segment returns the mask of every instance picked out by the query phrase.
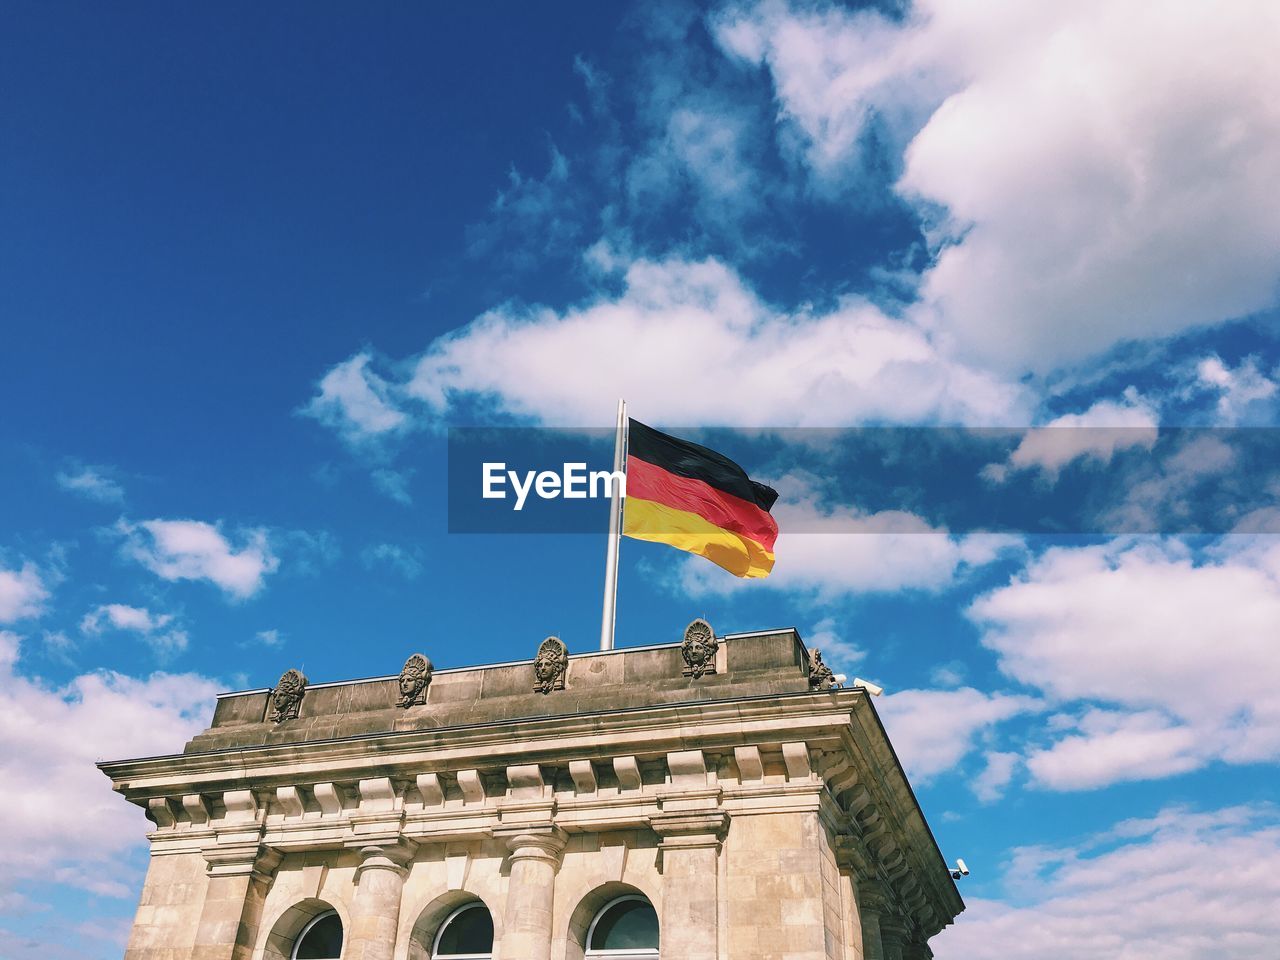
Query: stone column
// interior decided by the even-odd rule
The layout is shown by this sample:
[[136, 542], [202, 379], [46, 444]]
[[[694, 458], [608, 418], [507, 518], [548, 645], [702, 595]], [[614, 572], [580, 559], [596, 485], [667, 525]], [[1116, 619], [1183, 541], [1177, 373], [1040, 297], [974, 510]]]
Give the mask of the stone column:
[[408, 866], [416, 849], [415, 842], [403, 838], [366, 843], [360, 847], [361, 862], [356, 873], [356, 889], [351, 908], [351, 929], [347, 932], [343, 955], [346, 960], [392, 960], [395, 948], [402, 894]]
[[662, 911], [660, 921], [661, 954], [683, 960], [717, 960], [719, 925], [719, 852], [730, 819], [723, 811], [662, 814], [651, 819], [651, 826], [659, 836], [663, 880]]
[[875, 889], [874, 881], [868, 879], [860, 883], [857, 892], [858, 909], [862, 927], [864, 960], [888, 960], [881, 927], [882, 917], [887, 919], [888, 905], [882, 893]]
[[191, 960], [248, 960], [256, 943], [263, 905], [275, 871], [283, 856], [253, 840], [215, 846], [205, 850], [209, 879], [196, 931]]
[[880, 929], [884, 950], [885, 960], [904, 960], [903, 948], [906, 943], [909, 931], [908, 924], [898, 915], [880, 917]]
[[495, 835], [505, 837], [510, 852], [510, 871], [501, 947], [501, 957], [507, 960], [550, 960], [553, 934], [553, 909], [555, 880], [568, 836], [557, 826], [547, 824], [540, 826], [523, 826], [515, 830], [497, 831]]

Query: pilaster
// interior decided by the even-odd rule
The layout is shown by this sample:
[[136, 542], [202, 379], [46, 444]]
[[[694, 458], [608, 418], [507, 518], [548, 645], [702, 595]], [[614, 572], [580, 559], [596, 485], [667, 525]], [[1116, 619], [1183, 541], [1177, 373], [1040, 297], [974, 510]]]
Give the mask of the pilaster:
[[257, 937], [264, 902], [276, 870], [282, 859], [281, 854], [253, 839], [241, 839], [228, 843], [216, 844], [202, 851], [207, 864], [208, 880], [192, 953], [192, 960], [248, 960]]
[[719, 853], [731, 818], [719, 809], [706, 809], [716, 792], [700, 797], [685, 795], [675, 802], [663, 802], [663, 808], [677, 808], [653, 817], [649, 823], [659, 838], [663, 884], [662, 911], [660, 923], [662, 954], [689, 960], [716, 960], [719, 953]]

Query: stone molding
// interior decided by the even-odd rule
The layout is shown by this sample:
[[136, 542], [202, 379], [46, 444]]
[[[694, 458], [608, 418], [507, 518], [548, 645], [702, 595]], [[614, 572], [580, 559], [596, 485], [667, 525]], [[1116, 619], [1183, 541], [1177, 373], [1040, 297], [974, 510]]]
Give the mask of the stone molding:
[[270, 882], [283, 859], [283, 853], [254, 840], [215, 845], [203, 848], [201, 852], [207, 864], [207, 871], [210, 877], [235, 876], [250, 876], [257, 881]]
[[[835, 690], [818, 697], [782, 696], [743, 702], [662, 705], [594, 718], [578, 716], [491, 724], [482, 729], [380, 735], [359, 741], [321, 741], [238, 751], [233, 764], [224, 756], [192, 755], [104, 765], [125, 797], [145, 807], [157, 828], [150, 834], [153, 855], [207, 848], [212, 835], [237, 838], [283, 852], [431, 843], [539, 836], [534, 827], [552, 831], [549, 836], [648, 828], [658, 835], [660, 849], [719, 847], [733, 819], [776, 812], [816, 812], [834, 839], [839, 865], [884, 890], [886, 915], [899, 912], [923, 935], [932, 936], [963, 907], [928, 833], [903, 778], [888, 777], [885, 766], [896, 762], [873, 713], [861, 714], [866, 699], [858, 690]], [[529, 856], [559, 858], [554, 841], [538, 842]]]
[[680, 812], [664, 814], [650, 818], [649, 825], [659, 837], [659, 849], [664, 850], [713, 847], [718, 851], [728, 831], [731, 816], [722, 810], [703, 812]]
[[515, 828], [500, 828], [492, 832], [495, 837], [505, 840], [512, 862], [523, 860], [538, 860], [550, 863], [557, 869], [568, 841], [568, 835], [564, 830], [552, 823], [548, 823], [540, 826], [523, 825]]
[[417, 842], [401, 836], [374, 842], [363, 840], [347, 843], [348, 847], [356, 847], [359, 851], [361, 860], [356, 872], [357, 881], [369, 870], [386, 870], [391, 871], [402, 877], [407, 875], [408, 867], [412, 862], [418, 847]]

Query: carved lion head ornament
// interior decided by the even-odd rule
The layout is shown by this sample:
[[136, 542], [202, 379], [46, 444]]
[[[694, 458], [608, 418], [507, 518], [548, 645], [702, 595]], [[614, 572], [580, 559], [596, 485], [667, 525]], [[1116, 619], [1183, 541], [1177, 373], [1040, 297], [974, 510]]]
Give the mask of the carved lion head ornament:
[[433, 667], [429, 659], [420, 653], [414, 653], [406, 660], [398, 680], [400, 695], [397, 705], [402, 708], [425, 704], [428, 687], [432, 677]]

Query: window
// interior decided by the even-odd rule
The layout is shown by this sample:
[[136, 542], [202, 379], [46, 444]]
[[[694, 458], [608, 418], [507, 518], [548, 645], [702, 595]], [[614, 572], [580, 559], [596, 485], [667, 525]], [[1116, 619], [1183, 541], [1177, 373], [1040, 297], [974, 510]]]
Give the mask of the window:
[[659, 956], [659, 927], [656, 912], [647, 899], [637, 895], [626, 895], [610, 901], [597, 914], [588, 930], [586, 958], [610, 958], [614, 960], [656, 960]]
[[333, 911], [328, 911], [315, 917], [305, 926], [295, 942], [291, 960], [339, 960], [343, 943], [343, 931], [341, 921], [337, 913]]
[[477, 900], [462, 906], [449, 915], [442, 924], [434, 942], [431, 958], [453, 958], [461, 960], [490, 960], [493, 948], [494, 929], [491, 915], [486, 906]]

